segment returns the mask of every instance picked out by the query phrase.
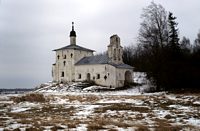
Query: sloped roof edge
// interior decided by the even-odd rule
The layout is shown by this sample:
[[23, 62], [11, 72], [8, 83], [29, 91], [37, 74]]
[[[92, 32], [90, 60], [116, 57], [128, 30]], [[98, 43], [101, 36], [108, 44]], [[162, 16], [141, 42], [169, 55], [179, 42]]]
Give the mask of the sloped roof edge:
[[80, 45], [70, 45], [60, 48], [52, 50], [55, 51], [67, 49], [71, 49], [80, 50], [92, 52], [95, 52], [95, 50], [93, 50], [79, 46]]

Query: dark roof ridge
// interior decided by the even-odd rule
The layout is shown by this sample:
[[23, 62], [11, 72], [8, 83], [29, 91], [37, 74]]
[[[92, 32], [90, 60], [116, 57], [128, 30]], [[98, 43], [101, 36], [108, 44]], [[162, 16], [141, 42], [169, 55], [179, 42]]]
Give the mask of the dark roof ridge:
[[71, 49], [82, 50], [86, 51], [95, 52], [95, 51], [87, 48], [81, 47], [83, 46], [75, 45], [69, 45], [56, 49], [52, 50], [55, 51], [67, 49]]

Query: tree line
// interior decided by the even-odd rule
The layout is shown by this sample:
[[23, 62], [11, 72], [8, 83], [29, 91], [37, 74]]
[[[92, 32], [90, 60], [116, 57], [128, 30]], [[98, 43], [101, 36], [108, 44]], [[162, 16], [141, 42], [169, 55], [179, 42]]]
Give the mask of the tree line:
[[135, 70], [139, 71], [146, 72], [149, 79], [156, 87], [156, 91], [165, 90], [177, 90], [184, 89], [195, 90], [195, 91], [200, 89], [200, 32], [198, 33], [196, 38], [193, 44], [191, 44], [189, 38], [183, 37], [180, 41], [179, 34], [178, 24], [176, 18], [172, 12], [167, 12], [162, 5], [151, 2], [150, 5], [143, 9], [143, 13], [141, 15], [142, 22], [140, 27], [136, 45], [131, 45], [124, 47], [123, 58], [124, 62], [135, 67]]

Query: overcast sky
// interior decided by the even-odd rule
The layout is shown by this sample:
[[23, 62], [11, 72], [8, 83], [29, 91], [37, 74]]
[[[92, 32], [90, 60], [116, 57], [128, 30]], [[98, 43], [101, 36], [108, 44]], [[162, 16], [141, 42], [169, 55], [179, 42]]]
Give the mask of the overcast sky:
[[[109, 37], [114, 34], [118, 34], [121, 39], [121, 43], [123, 46], [137, 43], [136, 40], [141, 21], [140, 16], [143, 8], [150, 4], [151, 0], [0, 0], [0, 88], [32, 88], [41, 83], [51, 81], [51, 66], [55, 61], [55, 53], [51, 50], [65, 46], [69, 44], [69, 33], [71, 29], [71, 22], [75, 21], [75, 30], [77, 34], [77, 43], [81, 46], [96, 50], [98, 52], [102, 52], [106, 50], [109, 43]], [[183, 36], [189, 37], [192, 43], [200, 28], [200, 0], [154, 0], [154, 2], [162, 5], [168, 11], [172, 11], [175, 17], [176, 15], [181, 38]]]

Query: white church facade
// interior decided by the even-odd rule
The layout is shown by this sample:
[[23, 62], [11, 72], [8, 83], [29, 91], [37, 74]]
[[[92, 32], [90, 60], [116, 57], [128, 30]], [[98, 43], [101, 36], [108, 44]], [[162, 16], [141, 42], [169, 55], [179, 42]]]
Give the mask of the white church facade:
[[54, 65], [53, 63], [52, 70], [53, 82], [63, 83], [72, 82], [88, 81], [92, 81], [99, 85], [116, 88], [118, 87], [122, 87], [127, 84], [132, 82], [133, 67], [123, 63], [122, 55], [123, 51], [123, 49], [121, 45], [120, 44], [120, 38], [116, 35], [111, 36], [110, 39], [110, 43], [108, 46], [107, 53], [102, 55], [93, 55], [94, 50], [88, 49], [80, 46], [76, 44], [76, 33], [74, 30], [74, 26], [72, 23], [72, 30], [70, 33], [70, 44], [64, 47], [58, 49], [52, 50], [56, 52], [56, 61]]

